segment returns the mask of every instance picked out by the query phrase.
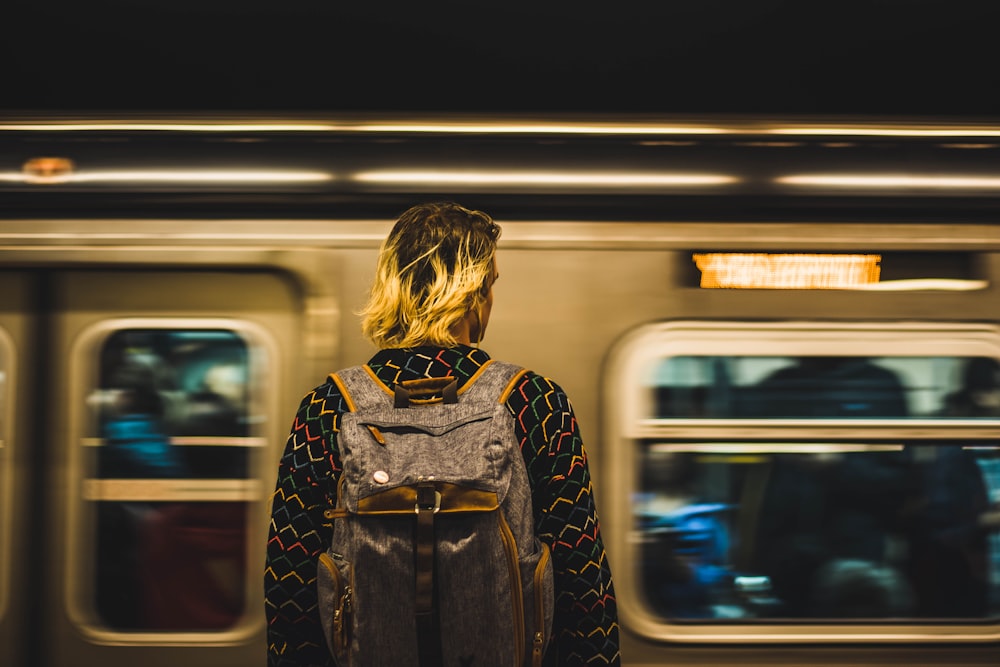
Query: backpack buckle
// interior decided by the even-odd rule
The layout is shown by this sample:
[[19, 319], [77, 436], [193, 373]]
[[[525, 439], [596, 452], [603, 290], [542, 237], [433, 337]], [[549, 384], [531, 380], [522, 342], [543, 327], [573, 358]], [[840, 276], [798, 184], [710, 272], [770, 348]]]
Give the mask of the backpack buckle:
[[[440, 510], [442, 497], [440, 491], [435, 490], [433, 485], [421, 485], [417, 487], [417, 499], [414, 510], [418, 515], [422, 512], [431, 512], [436, 515]], [[433, 491], [433, 496], [429, 495]]]

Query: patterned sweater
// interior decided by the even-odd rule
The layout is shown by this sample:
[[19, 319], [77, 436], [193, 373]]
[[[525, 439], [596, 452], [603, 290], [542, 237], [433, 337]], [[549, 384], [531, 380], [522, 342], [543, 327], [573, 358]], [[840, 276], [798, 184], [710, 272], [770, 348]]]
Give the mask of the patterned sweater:
[[[536, 531], [540, 539], [550, 545], [555, 576], [556, 600], [552, 642], [545, 656], [545, 665], [620, 665], [617, 609], [611, 573], [600, 534], [587, 460], [573, 410], [565, 393], [553, 381], [528, 371], [505, 404], [511, 412], [532, 487]], [[265, 603], [267, 618], [268, 667], [327, 667], [333, 664], [324, 640], [318, 617], [315, 583], [318, 554], [328, 547], [333, 528], [321, 513], [336, 502], [336, 482], [341, 469], [337, 440], [340, 417], [348, 409], [336, 385], [329, 379], [304, 397], [295, 417], [279, 467], [273, 500], [265, 569]], [[426, 377], [455, 376], [462, 386], [489, 357], [483, 350], [461, 345], [451, 348], [427, 347], [381, 350], [367, 364], [390, 389], [398, 382]]]

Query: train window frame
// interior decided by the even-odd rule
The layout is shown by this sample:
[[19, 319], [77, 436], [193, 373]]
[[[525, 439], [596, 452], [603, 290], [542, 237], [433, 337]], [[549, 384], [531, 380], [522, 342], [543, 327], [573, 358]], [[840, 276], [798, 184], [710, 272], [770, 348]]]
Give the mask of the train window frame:
[[[672, 443], [737, 443], [769, 438], [776, 442], [826, 442], [845, 445], [853, 441], [886, 442], [903, 438], [929, 441], [1000, 439], [1000, 420], [991, 420], [883, 418], [858, 420], [804, 419], [742, 419], [651, 418], [649, 388], [645, 381], [652, 361], [680, 355], [796, 356], [930, 356], [929, 351], [947, 344], [950, 356], [986, 356], [1000, 360], [1000, 327], [984, 324], [794, 321], [781, 322], [673, 321], [643, 325], [626, 334], [610, 351], [604, 373], [607, 390], [602, 401], [606, 470], [606, 488], [627, 491], [601, 495], [609, 520], [604, 527], [613, 563], [637, 563], [639, 536], [633, 526], [632, 491], [639, 486], [636, 471], [640, 443], [659, 438]], [[656, 615], [642, 600], [639, 568], [619, 566], [614, 570], [619, 611], [624, 625], [648, 639], [680, 643], [742, 644], [863, 643], [968, 643], [1000, 640], [1000, 619], [988, 619], [981, 622], [922, 621], [862, 623], [850, 620], [819, 619], [815, 622], [747, 621], [732, 618], [707, 624], [696, 619], [673, 623]]]
[[6, 375], [0, 382], [6, 385], [0, 391], [0, 472], [0, 619], [5, 618], [10, 604], [10, 592], [12, 573], [12, 561], [11, 552], [13, 541], [13, 452], [16, 414], [14, 397], [17, 378], [17, 360], [15, 354], [16, 350], [11, 336], [4, 328], [0, 326], [0, 372]]
[[[265, 428], [278, 417], [280, 377], [279, 352], [276, 340], [265, 327], [251, 321], [235, 318], [171, 317], [106, 318], [83, 329], [71, 344], [69, 361], [71, 381], [68, 416], [68, 435], [64, 446], [67, 457], [66, 522], [63, 537], [67, 546], [62, 565], [64, 574], [63, 600], [69, 621], [82, 633], [97, 644], [173, 646], [204, 642], [208, 636], [214, 641], [240, 643], [262, 631], [263, 621], [257, 611], [259, 594], [256, 573], [249, 567], [242, 585], [245, 604], [241, 617], [233, 626], [218, 630], [125, 630], [110, 628], [100, 623], [95, 607], [92, 571], [95, 559], [93, 544], [86, 542], [83, 518], [89, 515], [85, 505], [98, 496], [110, 493], [113, 500], [115, 489], [100, 488], [99, 480], [85, 478], [84, 450], [95, 443], [88, 434], [87, 393], [98, 384], [100, 351], [111, 335], [122, 330], [224, 331], [236, 334], [246, 343], [251, 381], [247, 385], [260, 388], [250, 402], [265, 418]], [[245, 480], [216, 480], [232, 483], [212, 485], [212, 480], [166, 480], [167, 484], [132, 484], [132, 488], [148, 494], [152, 500], [204, 500], [207, 493], [214, 500], [244, 501], [248, 503], [246, 557], [249, 564], [255, 563], [256, 545], [263, 537], [254, 531], [264, 524], [265, 505], [271, 492], [262, 481], [270, 471], [269, 456], [254, 456]], [[248, 436], [243, 444], [229, 443], [266, 452], [269, 445], [267, 437]], [[118, 489], [128, 495], [130, 488]]]

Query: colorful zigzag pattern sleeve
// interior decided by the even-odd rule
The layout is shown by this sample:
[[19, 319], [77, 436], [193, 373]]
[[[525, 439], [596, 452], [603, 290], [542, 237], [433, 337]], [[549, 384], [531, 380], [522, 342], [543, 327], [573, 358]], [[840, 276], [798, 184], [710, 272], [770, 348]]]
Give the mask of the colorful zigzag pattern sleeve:
[[509, 397], [506, 405], [514, 417], [518, 436], [532, 486], [536, 528], [539, 538], [551, 545], [556, 589], [553, 641], [546, 654], [545, 664], [566, 667], [620, 664], [617, 607], [611, 573], [601, 536], [586, 454], [571, 404], [562, 389], [548, 378], [529, 372]]
[[334, 383], [328, 382], [306, 395], [299, 406], [279, 464], [276, 486], [272, 500], [271, 520], [267, 545], [264, 586], [267, 627], [267, 667], [330, 667], [332, 660], [324, 641], [318, 614], [315, 584], [318, 555], [329, 542], [332, 527], [322, 516], [323, 510], [335, 503], [336, 481], [340, 469], [336, 440], [340, 416], [347, 409]]

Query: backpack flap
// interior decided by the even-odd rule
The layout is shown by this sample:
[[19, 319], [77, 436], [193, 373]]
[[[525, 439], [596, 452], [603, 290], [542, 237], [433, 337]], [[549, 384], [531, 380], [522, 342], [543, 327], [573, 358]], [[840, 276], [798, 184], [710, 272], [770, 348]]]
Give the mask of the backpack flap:
[[[413, 514], [416, 502], [416, 486], [423, 482], [433, 482], [441, 500], [438, 511], [448, 513], [493, 510], [500, 506], [510, 481], [510, 466], [500, 439], [494, 428], [494, 407], [484, 410], [482, 406], [445, 405], [440, 403], [405, 410], [385, 409], [345, 414], [342, 419], [340, 440], [344, 447], [344, 482], [340, 499], [343, 507], [352, 513]], [[475, 452], [470, 452], [468, 444], [460, 448], [455, 447], [455, 437], [460, 437], [463, 443], [475, 443]]]

